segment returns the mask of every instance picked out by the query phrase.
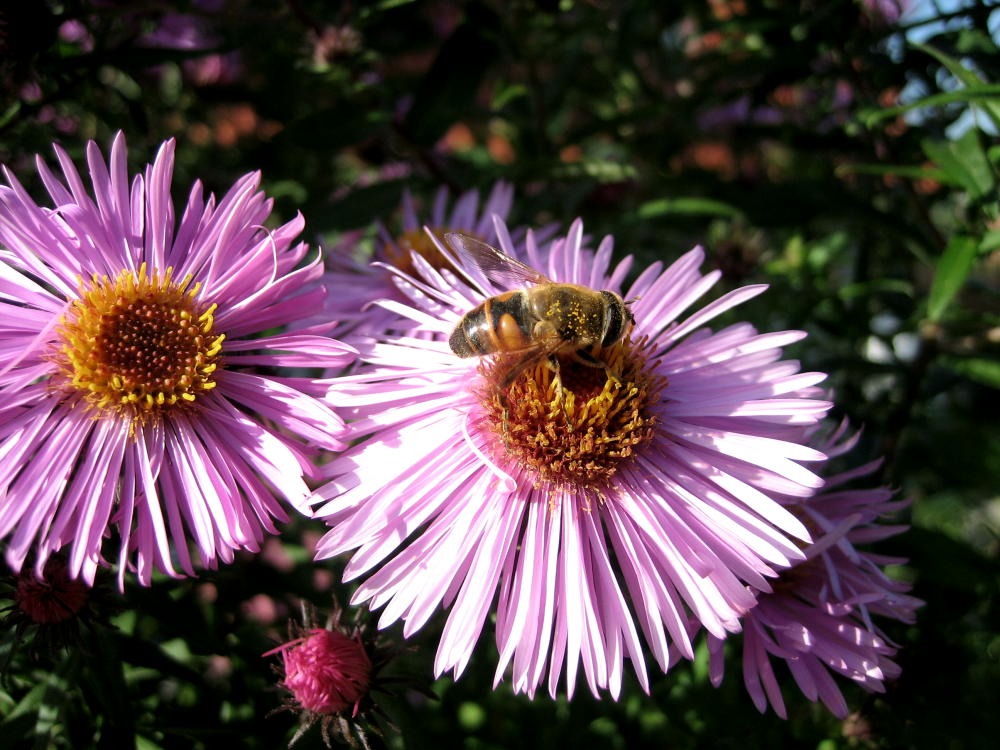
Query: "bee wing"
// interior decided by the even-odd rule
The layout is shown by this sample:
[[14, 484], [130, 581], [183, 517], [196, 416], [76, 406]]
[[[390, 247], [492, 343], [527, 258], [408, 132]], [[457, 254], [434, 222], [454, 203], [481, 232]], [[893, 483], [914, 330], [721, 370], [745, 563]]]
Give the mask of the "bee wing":
[[467, 259], [483, 271], [487, 278], [497, 283], [508, 286], [515, 286], [523, 283], [542, 284], [553, 283], [543, 274], [486, 243], [470, 236], [457, 233], [445, 233], [444, 238], [448, 245], [459, 255]]

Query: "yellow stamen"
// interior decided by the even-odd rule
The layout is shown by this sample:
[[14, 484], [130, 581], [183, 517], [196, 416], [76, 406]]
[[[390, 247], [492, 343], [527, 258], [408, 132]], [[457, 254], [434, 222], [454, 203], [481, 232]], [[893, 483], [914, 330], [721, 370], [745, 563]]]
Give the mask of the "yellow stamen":
[[53, 354], [63, 378], [53, 381], [65, 391], [76, 391], [82, 402], [98, 416], [114, 415], [136, 423], [160, 418], [174, 409], [194, 403], [197, 393], [212, 389], [225, 334], [213, 333], [215, 304], [206, 305], [195, 298], [200, 284], [191, 285], [190, 274], [178, 283], [172, 283], [173, 268], [151, 272], [143, 262], [136, 271], [122, 270], [114, 280], [94, 274], [89, 283], [79, 282], [79, 297], [71, 303], [58, 328], [62, 343]]
[[607, 369], [588, 366], [571, 357], [560, 358], [559, 376], [545, 360], [526, 370], [502, 393], [496, 385], [504, 379], [505, 363], [502, 357], [483, 365], [484, 383], [482, 399], [487, 419], [507, 455], [532, 472], [539, 486], [581, 490], [585, 497], [603, 498], [603, 491], [620, 466], [633, 458], [637, 449], [652, 438], [656, 421], [651, 409], [666, 383], [665, 379], [652, 373], [646, 359], [644, 342], [621, 342], [606, 349], [597, 348], [587, 353], [607, 365]]

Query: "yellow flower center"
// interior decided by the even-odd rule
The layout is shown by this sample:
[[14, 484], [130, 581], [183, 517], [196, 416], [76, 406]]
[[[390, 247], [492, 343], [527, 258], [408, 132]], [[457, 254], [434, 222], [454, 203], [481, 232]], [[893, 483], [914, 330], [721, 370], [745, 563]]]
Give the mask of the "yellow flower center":
[[149, 274], [145, 263], [137, 271], [123, 270], [114, 280], [94, 275], [89, 283], [80, 282], [79, 298], [72, 302], [60, 322], [61, 348], [53, 355], [64, 378], [64, 389], [77, 392], [92, 410], [142, 422], [191, 405], [199, 393], [212, 389], [224, 334], [213, 333], [215, 304], [207, 305], [195, 299], [201, 284], [189, 288], [191, 275], [176, 283], [171, 280], [172, 268], [168, 267], [161, 278], [156, 270]]
[[586, 496], [603, 497], [603, 490], [622, 464], [631, 460], [638, 448], [652, 438], [656, 419], [650, 412], [667, 380], [649, 371], [643, 342], [623, 341], [605, 349], [596, 346], [587, 353], [607, 364], [610, 373], [601, 367], [591, 367], [570, 356], [560, 357], [559, 377], [545, 359], [527, 369], [504, 390], [498, 388], [509, 366], [509, 360], [501, 356], [482, 366], [486, 386], [481, 394], [487, 419], [507, 455], [520, 465], [528, 467], [535, 477], [537, 485], [582, 491]]

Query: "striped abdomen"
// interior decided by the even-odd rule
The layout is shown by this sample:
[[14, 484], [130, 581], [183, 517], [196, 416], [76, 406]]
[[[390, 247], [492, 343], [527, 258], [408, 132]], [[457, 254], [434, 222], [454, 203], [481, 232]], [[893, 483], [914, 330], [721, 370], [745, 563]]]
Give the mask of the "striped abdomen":
[[523, 349], [531, 343], [530, 333], [535, 319], [528, 306], [526, 295], [523, 290], [514, 290], [489, 298], [463, 316], [450, 336], [449, 344], [453, 352], [460, 357], [479, 356], [497, 352]]

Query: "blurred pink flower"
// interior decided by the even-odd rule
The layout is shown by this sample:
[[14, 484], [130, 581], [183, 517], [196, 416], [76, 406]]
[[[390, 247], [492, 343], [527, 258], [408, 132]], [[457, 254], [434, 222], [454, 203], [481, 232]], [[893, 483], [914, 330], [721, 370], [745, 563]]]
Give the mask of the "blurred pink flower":
[[195, 4], [203, 7], [203, 15], [176, 13], [166, 13], [158, 19], [156, 27], [139, 40], [140, 46], [191, 51], [212, 50], [207, 54], [182, 61], [182, 68], [191, 81], [200, 86], [230, 84], [239, 79], [245, 71], [239, 51], [223, 52], [214, 51], [222, 41], [214, 27], [216, 17], [210, 14], [218, 13], [218, 22], [224, 22], [224, 18], [217, 7], [221, 4], [205, 1]]
[[411, 274], [415, 273], [413, 256], [419, 256], [433, 267], [439, 267], [446, 262], [424, 230], [425, 225], [440, 238], [447, 232], [462, 232], [492, 243], [497, 241], [493, 228], [493, 215], [505, 221], [511, 209], [513, 190], [506, 182], [497, 182], [480, 208], [479, 191], [471, 190], [463, 193], [449, 210], [448, 190], [442, 186], [437, 192], [429, 215], [421, 217], [408, 190], [403, 196], [401, 232], [395, 236], [380, 222], [377, 226], [376, 247], [369, 264], [353, 256], [354, 245], [350, 242], [332, 249], [327, 256], [328, 272], [323, 276], [329, 292], [323, 313], [325, 318], [341, 322], [345, 339], [385, 333], [390, 325], [410, 324], [394, 313], [370, 304], [379, 299], [407, 300], [395, 285], [393, 269], [400, 269]]

